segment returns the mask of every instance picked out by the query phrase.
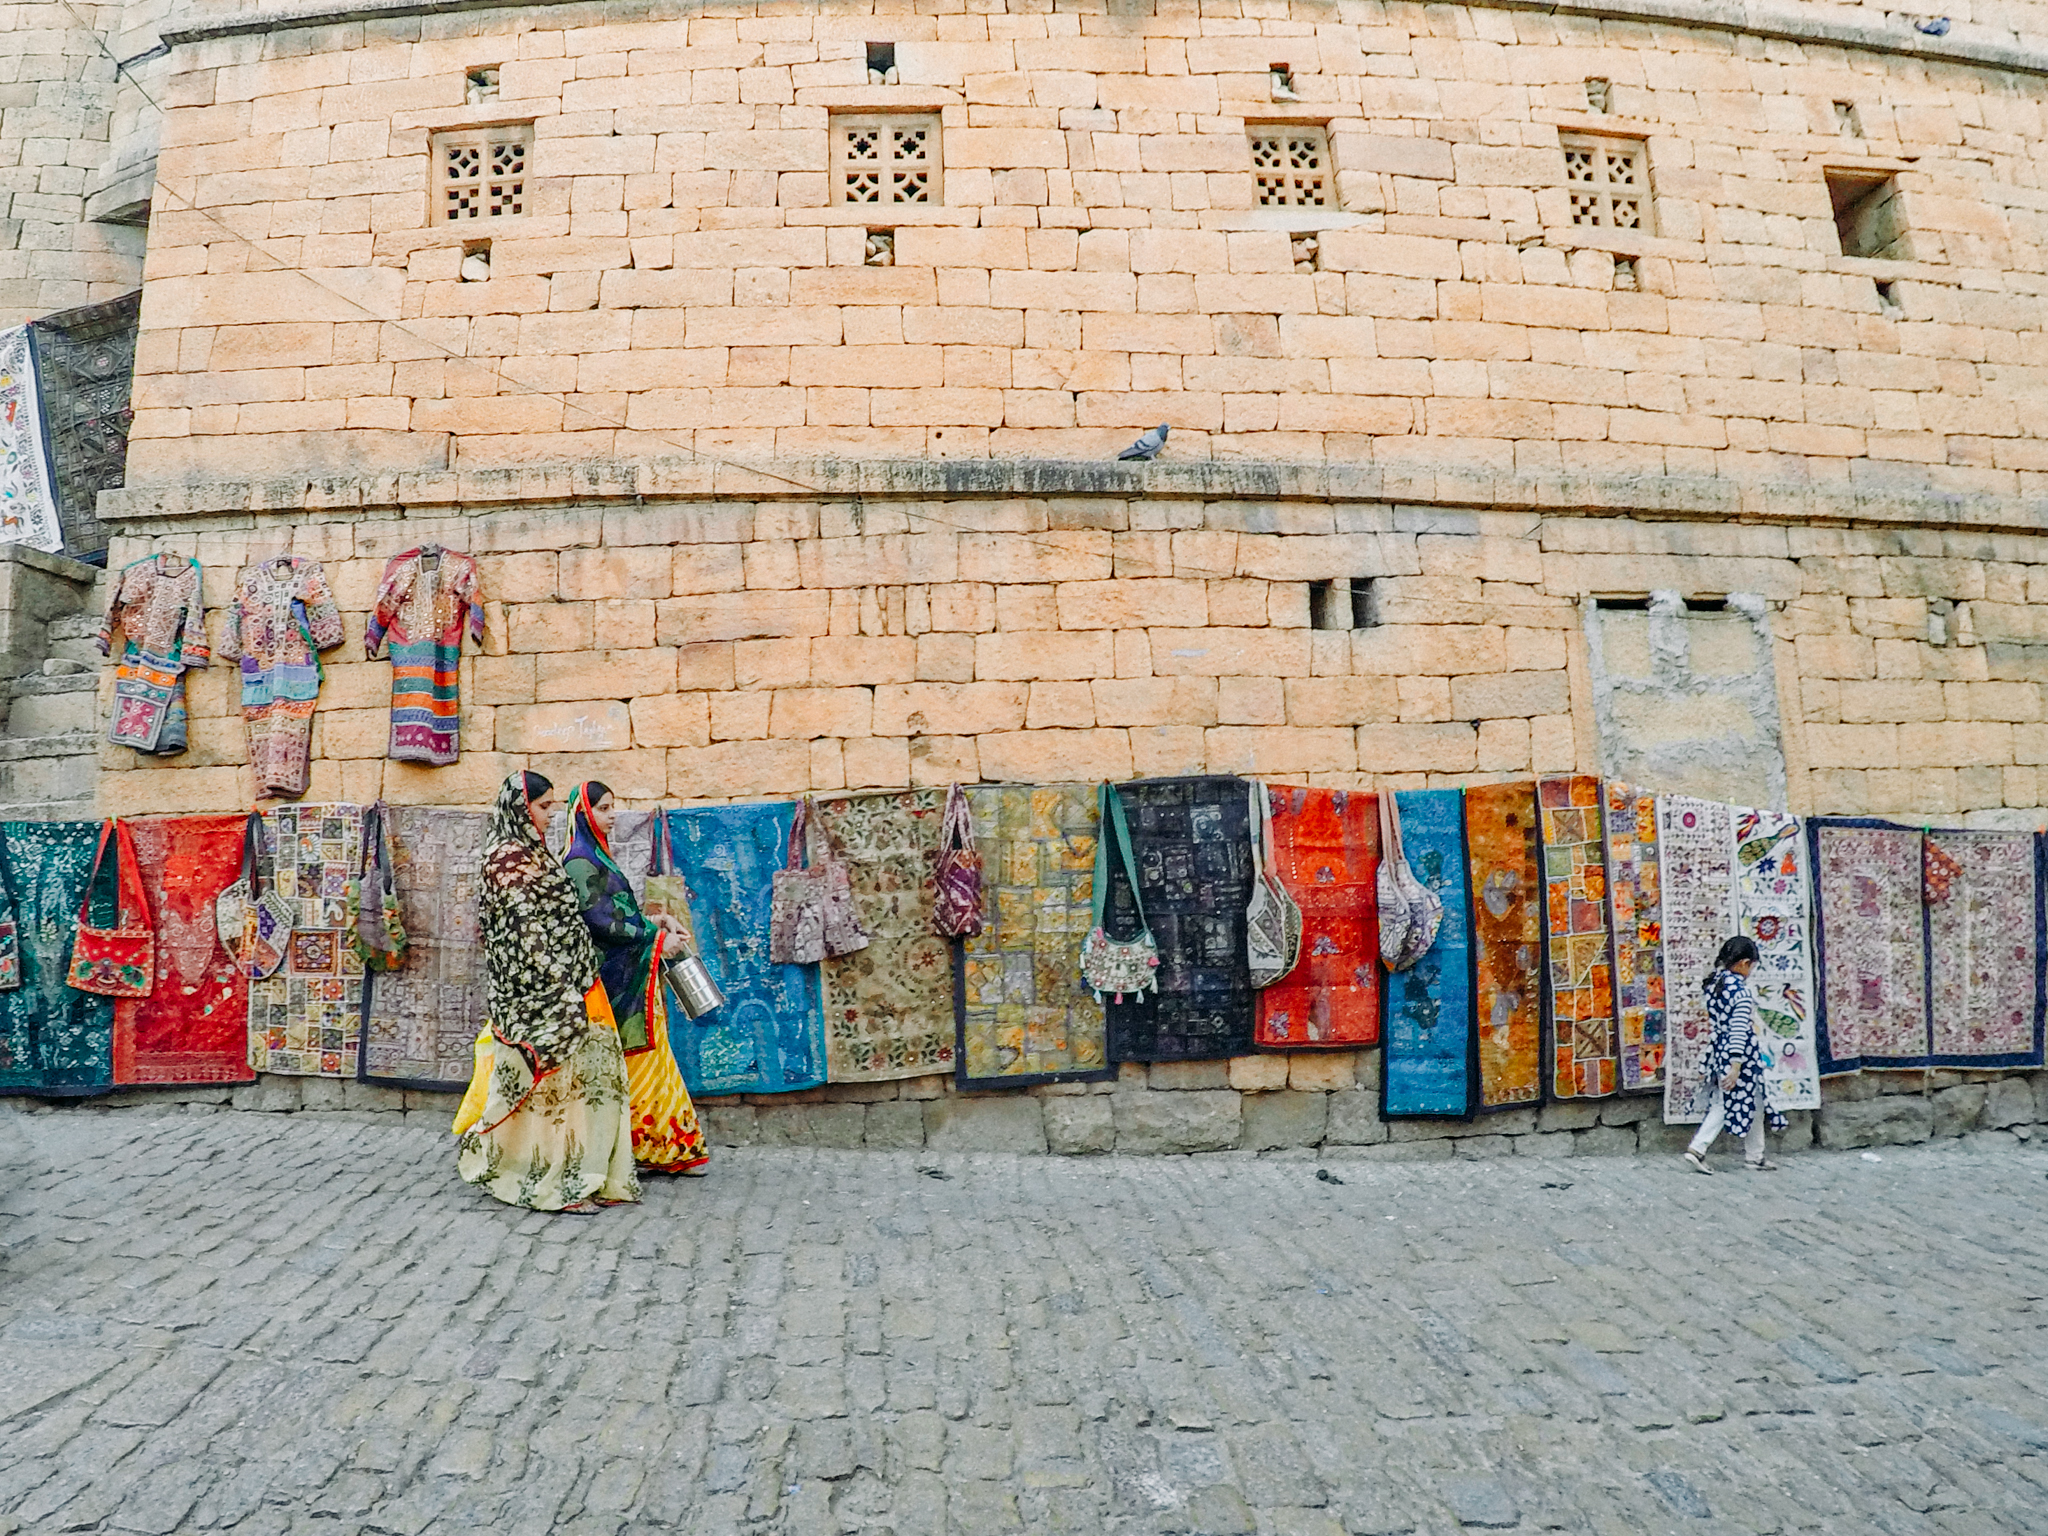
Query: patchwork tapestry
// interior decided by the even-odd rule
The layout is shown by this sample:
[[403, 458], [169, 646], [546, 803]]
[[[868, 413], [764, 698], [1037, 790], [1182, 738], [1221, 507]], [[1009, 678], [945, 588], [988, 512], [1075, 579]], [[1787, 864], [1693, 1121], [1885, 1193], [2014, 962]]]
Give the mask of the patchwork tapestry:
[[246, 815], [232, 814], [137, 818], [128, 821], [155, 931], [155, 979], [150, 996], [115, 1000], [112, 1045], [113, 1081], [122, 1084], [203, 1084], [247, 1082], [253, 1077], [247, 1062], [248, 981], [218, 941], [215, 902], [240, 875]]
[[104, 548], [108, 539], [95, 514], [98, 492], [125, 484], [125, 460], [132, 417], [131, 396], [141, 296], [138, 292], [50, 315], [32, 322], [38, 381], [61, 526], [67, 550], [79, 555]]
[[1723, 804], [1668, 794], [1657, 799], [1663, 925], [1663, 956], [1667, 997], [1664, 1119], [1669, 1123], [1698, 1123], [1706, 1113], [1710, 1086], [1705, 1080], [1704, 1063], [1712, 1035], [1703, 988], [1723, 942], [1736, 932], [1731, 808]]
[[669, 1038], [691, 1094], [776, 1093], [814, 1088], [826, 1082], [826, 1051], [817, 966], [774, 963], [768, 955], [772, 875], [783, 866], [795, 813], [794, 803], [732, 805], [666, 812], [676, 873], [685, 879], [704, 958], [726, 998], [725, 1005], [693, 1022], [673, 1002], [669, 1008]]
[[[11, 895], [20, 966], [20, 985], [0, 993], [0, 1092], [23, 1092], [48, 1096], [78, 1096], [102, 1092], [111, 1086], [113, 999], [66, 986], [72, 945], [102, 826], [98, 821], [20, 822], [0, 822], [0, 858], [7, 892]], [[95, 922], [113, 921], [114, 895], [109, 887], [92, 909]]]
[[1619, 1031], [1620, 1085], [1624, 1091], [1662, 1087], [1666, 1046], [1666, 1003], [1663, 967], [1662, 908], [1655, 796], [1623, 782], [1606, 782], [1604, 829], [1607, 852], [1608, 909], [1614, 944], [1615, 1015]]
[[934, 882], [945, 796], [936, 790], [918, 790], [820, 800], [820, 824], [847, 863], [857, 912], [871, 943], [860, 951], [824, 960], [820, 967], [829, 1082], [885, 1081], [954, 1070], [955, 1029], [951, 945], [933, 929]]
[[1355, 791], [1268, 786], [1276, 858], [1273, 872], [1302, 911], [1303, 932], [1300, 958], [1290, 974], [1257, 993], [1256, 1043], [1291, 1049], [1320, 1046], [1356, 1048], [1380, 1043], [1380, 1021], [1376, 886], [1380, 855], [1376, 796]]
[[1403, 848], [1413, 873], [1442, 902], [1442, 921], [1434, 944], [1411, 969], [1386, 974], [1382, 1111], [1386, 1117], [1463, 1116], [1471, 1113], [1476, 1069], [1471, 984], [1471, 906], [1466, 874], [1465, 825], [1462, 791], [1455, 789], [1398, 792]]
[[1542, 1094], [1541, 995], [1543, 980], [1543, 889], [1539, 874], [1537, 785], [1524, 782], [1468, 787], [1464, 793], [1473, 927], [1474, 994], [1479, 1070], [1479, 1108], [1487, 1110], [1539, 1103]]
[[297, 904], [297, 919], [284, 965], [273, 976], [250, 982], [249, 1065], [257, 1070], [284, 1074], [357, 1077], [363, 1011], [363, 965], [345, 941], [345, 895], [348, 882], [360, 868], [363, 849], [364, 806], [338, 802], [330, 805], [283, 805], [263, 813], [264, 853], [271, 867], [274, 889]]
[[1818, 1108], [1820, 1101], [1817, 1051], [1814, 1036], [1815, 990], [1805, 852], [1798, 817], [1775, 811], [1735, 807], [1733, 821], [1737, 930], [1757, 942], [1761, 957], [1751, 977], [1762, 1046], [1766, 1096], [1770, 1108], [1781, 1111]]
[[[1143, 910], [1159, 949], [1158, 991], [1107, 1003], [1110, 1059], [1117, 1062], [1216, 1059], [1247, 1053], [1252, 1045], [1254, 1004], [1246, 951], [1245, 912], [1252, 888], [1247, 781], [1231, 775], [1138, 780], [1119, 789], [1133, 845]], [[1113, 865], [1106, 917], [1113, 935], [1132, 935], [1137, 920], [1128, 880], [1120, 865]]]
[[1600, 780], [1590, 775], [1548, 777], [1539, 782], [1547, 919], [1547, 997], [1552, 1049], [1552, 1096], [1559, 1099], [1607, 1096], [1617, 1091], [1619, 1063]]
[[478, 882], [489, 813], [430, 807], [386, 807], [394, 882], [409, 943], [398, 968], [365, 977], [365, 1012], [357, 1075], [361, 1081], [428, 1090], [460, 1090], [471, 1078], [473, 1042], [487, 1016], [478, 898]]
[[2035, 835], [2029, 833], [1939, 830], [1926, 834], [1931, 849], [1951, 860], [1957, 872], [1943, 886], [1930, 883], [1927, 892], [1930, 968], [1931, 1064], [1946, 1067], [2040, 1067], [2043, 1063], [2043, 999], [2040, 986], [2043, 920]]
[[61, 552], [63, 545], [55, 490], [46, 457], [32, 341], [28, 326], [0, 331], [0, 543], [24, 543], [48, 553]]
[[[1923, 927], [1921, 832], [1872, 819], [1813, 818], [1806, 829], [1814, 874], [1814, 947], [1822, 980], [1816, 1007], [1816, 1046], [1821, 1074], [1845, 1073], [1867, 1067], [1922, 1068], [1928, 1056], [1928, 972]], [[2027, 848], [2030, 891], [2032, 850]]]
[[978, 785], [966, 789], [977, 847], [983, 859], [984, 924], [980, 934], [964, 938], [958, 952], [957, 1025], [957, 1081], [962, 1088], [1012, 1086], [1039, 1082], [1100, 1080], [1115, 1076], [1108, 1061], [1104, 1010], [1080, 975], [1080, 951], [1092, 924], [1092, 874], [1098, 826], [1098, 791], [1094, 784]]

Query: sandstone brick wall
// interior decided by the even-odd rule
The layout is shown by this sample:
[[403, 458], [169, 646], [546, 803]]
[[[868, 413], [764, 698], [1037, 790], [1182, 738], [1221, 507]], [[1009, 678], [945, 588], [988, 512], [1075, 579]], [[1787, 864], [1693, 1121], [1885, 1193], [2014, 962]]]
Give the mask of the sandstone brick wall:
[[142, 273], [143, 230], [87, 222], [85, 200], [108, 155], [115, 72], [93, 29], [112, 35], [119, 26], [120, 4], [76, 1], [70, 9], [51, 0], [0, 5], [0, 327], [11, 327], [44, 314], [133, 291]]
[[[176, 52], [161, 176], [207, 216], [159, 207], [151, 237], [131, 476], [137, 482], [659, 455], [1105, 456], [1157, 420], [1174, 424], [1172, 456], [1371, 462], [1406, 471], [1632, 475], [2038, 496], [2048, 462], [2039, 365], [2045, 212], [2039, 80], [1990, 68], [1749, 35], [1490, 8], [1232, 0], [1095, 13], [1017, 5], [993, 15], [960, 2], [893, 14], [847, 5], [699, 13], [497, 10], [190, 41]], [[943, 206], [836, 207], [827, 189], [827, 118], [835, 108], [935, 109], [943, 120]], [[532, 118], [529, 213], [451, 228], [428, 223], [428, 135], [434, 128]], [[1557, 134], [1586, 129], [1647, 139], [1656, 234], [1572, 225]], [[1244, 124], [1273, 119], [1329, 124], [1341, 195], [1328, 211], [1255, 209]], [[1879, 263], [1839, 255], [1824, 167], [1897, 173], [1917, 259]], [[901, 85], [867, 86], [864, 45], [895, 42]], [[465, 70], [501, 64], [501, 98], [465, 106]], [[867, 225], [897, 225], [895, 266], [863, 265]], [[462, 242], [492, 240], [489, 281], [459, 281]], [[1289, 229], [1320, 229], [1320, 270], [1298, 272]], [[1290, 64], [1301, 102], [1273, 101], [1266, 67]], [[1613, 80], [1612, 112], [1589, 109], [1585, 78]], [[1864, 136], [1839, 132], [1835, 101], [1854, 102]], [[1635, 258], [1637, 290], [1616, 290], [1615, 257]], [[1891, 282], [1902, 313], [1883, 312], [1874, 280]]]
[[[1055, 781], [1219, 770], [1333, 785], [1442, 785], [1602, 766], [1582, 622], [1589, 599], [1669, 589], [1691, 597], [1756, 594], [1769, 627], [1790, 807], [1801, 812], [1968, 816], [2032, 826], [2048, 799], [2048, 640], [2036, 615], [2048, 586], [2048, 536], [1478, 511], [1394, 503], [1085, 495], [874, 499], [571, 495], [566, 476], [534, 471], [446, 481], [442, 508], [375, 506], [376, 482], [327, 487], [356, 506], [281, 505], [266, 513], [185, 510], [123, 518], [114, 564], [166, 547], [204, 562], [209, 603], [226, 602], [239, 566], [285, 548], [324, 559], [346, 617], [347, 641], [331, 657], [316, 719], [312, 797], [486, 805], [504, 774], [531, 765], [559, 779], [599, 775], [631, 803], [689, 802], [973, 779]], [[389, 664], [360, 659], [364, 619], [387, 556], [428, 538], [479, 555], [489, 607], [485, 652], [463, 661], [463, 761], [444, 770], [386, 762]], [[193, 749], [168, 761], [105, 749], [102, 806], [127, 813], [238, 808], [252, 797], [230, 667], [189, 674]], [[1350, 632], [1311, 628], [1309, 582], [1370, 579], [1373, 623]]]

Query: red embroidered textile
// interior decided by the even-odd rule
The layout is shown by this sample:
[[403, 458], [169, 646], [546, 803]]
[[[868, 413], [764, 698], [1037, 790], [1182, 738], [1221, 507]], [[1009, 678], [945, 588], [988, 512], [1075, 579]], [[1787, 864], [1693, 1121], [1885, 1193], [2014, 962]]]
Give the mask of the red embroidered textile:
[[1288, 975], [1259, 992], [1255, 1040], [1260, 1045], [1286, 1048], [1371, 1046], [1379, 1042], [1378, 923], [1376, 881], [1380, 852], [1376, 797], [1367, 792], [1270, 785], [1268, 790], [1276, 858], [1274, 872], [1302, 912], [1303, 933], [1299, 959]]
[[117, 1000], [113, 1033], [113, 1079], [116, 1084], [199, 1084], [249, 1082], [256, 1076], [248, 1065], [248, 984], [218, 942], [215, 900], [239, 875], [245, 814], [137, 818], [129, 822], [155, 931], [155, 983], [150, 997]]

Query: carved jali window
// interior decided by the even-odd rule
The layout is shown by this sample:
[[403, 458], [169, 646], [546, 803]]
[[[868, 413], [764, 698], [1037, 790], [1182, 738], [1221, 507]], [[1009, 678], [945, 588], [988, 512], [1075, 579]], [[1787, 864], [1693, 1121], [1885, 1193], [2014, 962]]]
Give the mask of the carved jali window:
[[1647, 149], [1643, 140], [1604, 136], [1561, 134], [1572, 224], [1653, 232]]
[[1258, 206], [1313, 207], [1335, 206], [1334, 171], [1326, 129], [1313, 125], [1257, 125], [1248, 129]]
[[943, 201], [939, 118], [937, 114], [902, 114], [835, 116], [831, 122], [836, 200], [848, 204], [938, 204]]
[[527, 211], [533, 132], [530, 123], [436, 133], [431, 140], [436, 181], [435, 218], [440, 223], [524, 215]]

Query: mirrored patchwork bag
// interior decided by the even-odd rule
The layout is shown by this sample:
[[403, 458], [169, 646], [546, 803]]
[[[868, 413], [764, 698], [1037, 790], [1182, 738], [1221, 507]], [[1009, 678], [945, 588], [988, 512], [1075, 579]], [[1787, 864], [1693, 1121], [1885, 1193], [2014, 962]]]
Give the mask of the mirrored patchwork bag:
[[[1092, 884], [1093, 924], [1081, 951], [1080, 966], [1083, 978], [1101, 1003], [1107, 994], [1120, 1004], [1128, 994], [1135, 1000], [1147, 990], [1157, 993], [1158, 947], [1144, 916], [1138, 878], [1121, 801], [1114, 787], [1105, 781], [1099, 788], [1100, 819]], [[1112, 938], [1105, 923], [1112, 857], [1118, 862], [1128, 882], [1139, 930], [1130, 940]]]
[[1269, 791], [1265, 784], [1253, 780], [1249, 786], [1249, 822], [1252, 850], [1252, 893], [1246, 909], [1248, 963], [1251, 986], [1261, 990], [1283, 979], [1298, 964], [1303, 934], [1302, 913], [1276, 874]]

